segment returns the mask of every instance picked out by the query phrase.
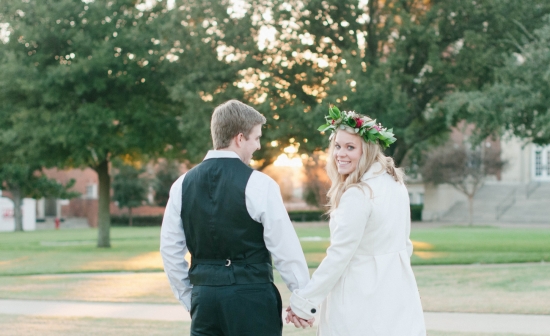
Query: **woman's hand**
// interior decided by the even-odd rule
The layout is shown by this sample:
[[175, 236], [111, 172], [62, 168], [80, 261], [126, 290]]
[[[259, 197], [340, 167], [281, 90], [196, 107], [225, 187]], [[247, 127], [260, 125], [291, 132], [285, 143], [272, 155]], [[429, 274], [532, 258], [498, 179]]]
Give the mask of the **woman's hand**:
[[286, 323], [288, 324], [292, 322], [295, 326], [297, 328], [303, 327], [304, 329], [309, 326], [312, 327], [315, 320], [315, 318], [309, 319], [311, 320], [306, 320], [299, 317], [295, 314], [289, 306], [286, 310], [287, 311], [287, 315], [285, 319]]

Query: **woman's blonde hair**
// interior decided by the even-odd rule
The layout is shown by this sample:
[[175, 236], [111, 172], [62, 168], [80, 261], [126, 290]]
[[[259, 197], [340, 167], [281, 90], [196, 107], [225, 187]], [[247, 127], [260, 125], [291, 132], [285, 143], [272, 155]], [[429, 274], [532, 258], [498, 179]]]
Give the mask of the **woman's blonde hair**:
[[[348, 189], [354, 186], [365, 185], [370, 189], [369, 185], [361, 182], [362, 176], [370, 169], [373, 164], [377, 162], [381, 164], [382, 168], [379, 172], [385, 171], [394, 178], [395, 181], [403, 183], [404, 173], [402, 169], [396, 167], [393, 159], [384, 155], [380, 145], [370, 142], [365, 141], [363, 138], [356, 134], [353, 128], [347, 126], [343, 129], [337, 129], [330, 142], [329, 151], [326, 168], [327, 172], [332, 184], [327, 194], [328, 200], [329, 213], [336, 209], [344, 192]], [[334, 155], [335, 141], [337, 132], [346, 131], [347, 132], [361, 138], [362, 150], [362, 154], [355, 170], [348, 175], [342, 175], [338, 173], [337, 164]], [[371, 197], [373, 196], [371, 189]]]

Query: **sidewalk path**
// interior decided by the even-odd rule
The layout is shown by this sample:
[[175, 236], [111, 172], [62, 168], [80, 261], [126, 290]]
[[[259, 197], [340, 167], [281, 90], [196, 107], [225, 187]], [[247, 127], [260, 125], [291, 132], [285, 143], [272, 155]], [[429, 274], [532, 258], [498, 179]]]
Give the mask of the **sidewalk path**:
[[[61, 301], [17, 300], [0, 300], [0, 314], [49, 316], [58, 317], [84, 317], [174, 321], [190, 321], [189, 313], [180, 305], [156, 304], [116, 303], [81, 302]], [[550, 316], [544, 315], [484, 314], [425, 312], [427, 330], [436, 331], [490, 333], [514, 333], [526, 335], [550, 335]]]
[[181, 305], [165, 304], [121, 303], [102, 303], [98, 302], [64, 301], [28, 300], [10, 300], [0, 299], [0, 314], [21, 315], [30, 315], [60, 317], [84, 317], [107, 318], [133, 319], [146, 320], [177, 321], [191, 321], [189, 313]]

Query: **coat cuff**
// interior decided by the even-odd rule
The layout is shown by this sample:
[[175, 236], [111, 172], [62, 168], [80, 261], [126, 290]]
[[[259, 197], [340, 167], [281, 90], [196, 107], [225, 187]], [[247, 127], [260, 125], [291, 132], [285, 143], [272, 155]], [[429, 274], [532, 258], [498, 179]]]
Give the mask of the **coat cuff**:
[[297, 294], [297, 290], [295, 290], [290, 298], [290, 306], [293, 312], [300, 318], [308, 320], [312, 319], [318, 310], [317, 306], [308, 300], [302, 297]]

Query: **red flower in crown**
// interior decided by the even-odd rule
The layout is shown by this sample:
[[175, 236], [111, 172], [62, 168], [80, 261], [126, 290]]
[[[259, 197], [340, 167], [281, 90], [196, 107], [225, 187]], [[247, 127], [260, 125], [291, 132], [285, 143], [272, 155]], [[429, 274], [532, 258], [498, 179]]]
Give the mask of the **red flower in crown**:
[[362, 126], [363, 122], [363, 120], [359, 118], [355, 118], [356, 123], [356, 127], [359, 128]]

